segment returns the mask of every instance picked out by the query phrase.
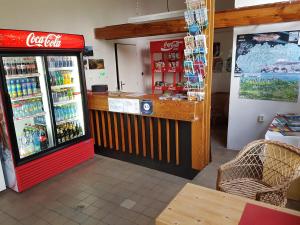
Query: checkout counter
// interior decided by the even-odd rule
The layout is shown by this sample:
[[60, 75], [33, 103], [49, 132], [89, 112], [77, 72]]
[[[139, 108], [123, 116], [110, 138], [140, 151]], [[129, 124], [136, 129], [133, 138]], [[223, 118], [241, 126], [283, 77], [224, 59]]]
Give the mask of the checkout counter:
[[130, 93], [107, 94], [93, 93], [88, 93], [88, 104], [90, 119], [91, 134], [95, 141], [95, 147], [96, 153], [106, 156], [134, 163], [183, 177], [191, 179], [210, 162], [210, 144], [205, 141], [208, 135], [205, 131], [204, 109], [204, 102], [181, 100], [160, 100], [159, 95], [142, 95]]

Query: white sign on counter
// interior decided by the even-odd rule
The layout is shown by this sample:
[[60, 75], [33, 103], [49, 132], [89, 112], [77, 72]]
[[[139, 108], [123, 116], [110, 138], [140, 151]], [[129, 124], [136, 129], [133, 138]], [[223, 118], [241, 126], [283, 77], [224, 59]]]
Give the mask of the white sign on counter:
[[113, 112], [124, 113], [136, 114], [140, 114], [140, 101], [139, 99], [135, 99], [117, 98], [108, 98], [108, 101], [109, 111]]

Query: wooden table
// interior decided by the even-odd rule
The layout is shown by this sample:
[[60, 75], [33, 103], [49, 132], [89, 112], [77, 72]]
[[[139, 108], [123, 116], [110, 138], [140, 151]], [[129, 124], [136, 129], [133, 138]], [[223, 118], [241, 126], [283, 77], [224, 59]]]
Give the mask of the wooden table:
[[249, 203], [265, 207], [300, 216], [300, 212], [278, 207], [237, 196], [191, 184], [187, 184], [178, 194], [160, 215], [156, 218], [156, 225], [195, 225], [193, 224], [202, 225], [238, 225], [244, 210], [246, 204]]

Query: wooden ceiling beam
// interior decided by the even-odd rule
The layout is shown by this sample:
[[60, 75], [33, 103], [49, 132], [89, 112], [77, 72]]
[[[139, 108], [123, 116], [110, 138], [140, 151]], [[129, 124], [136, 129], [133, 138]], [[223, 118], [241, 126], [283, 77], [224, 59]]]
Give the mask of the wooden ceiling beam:
[[[300, 20], [300, 1], [296, 1], [291, 3], [287, 2], [248, 7], [240, 8], [216, 12], [214, 21], [215, 25], [215, 29], [225, 28], [238, 26], [242, 26], [266, 24], [284, 22], [296, 21]], [[95, 39], [104, 39], [108, 40], [141, 37], [171, 34], [188, 32], [185, 28], [186, 24], [183, 18], [181, 19], [174, 19], [170, 20], [139, 24], [125, 24], [109, 26], [95, 29]]]

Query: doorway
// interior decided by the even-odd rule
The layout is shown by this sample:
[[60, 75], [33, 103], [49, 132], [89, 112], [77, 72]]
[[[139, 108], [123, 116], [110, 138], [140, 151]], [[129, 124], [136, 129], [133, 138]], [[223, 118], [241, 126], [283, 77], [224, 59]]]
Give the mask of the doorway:
[[115, 46], [116, 67], [117, 75], [117, 86], [119, 91], [128, 92], [143, 92], [144, 89], [143, 84], [143, 77], [138, 71], [138, 67], [137, 65], [139, 61], [137, 53], [137, 46], [132, 44], [124, 44], [116, 43]]

